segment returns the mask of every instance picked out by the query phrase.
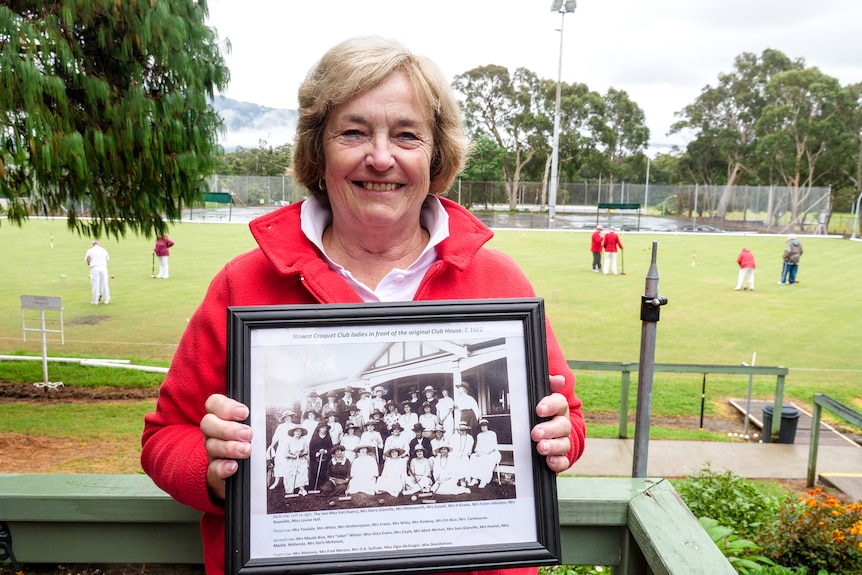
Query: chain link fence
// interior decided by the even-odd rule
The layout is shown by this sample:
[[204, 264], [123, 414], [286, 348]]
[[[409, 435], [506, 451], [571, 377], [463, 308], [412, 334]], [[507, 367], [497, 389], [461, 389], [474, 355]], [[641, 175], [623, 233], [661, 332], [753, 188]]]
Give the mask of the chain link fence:
[[[599, 204], [639, 204], [641, 215], [697, 218], [704, 222], [718, 220], [725, 228], [737, 226], [741, 229], [763, 229], [767, 231], [782, 232], [796, 222], [794, 229], [808, 233], [816, 233], [827, 224], [830, 211], [830, 189], [826, 187], [803, 188], [799, 189], [777, 186], [737, 186], [725, 195], [726, 186], [680, 185], [675, 186], [593, 182], [589, 183], [560, 183], [557, 191], [556, 212], [597, 214]], [[215, 175], [210, 178], [210, 188], [213, 193], [227, 193], [233, 199], [233, 209], [252, 208], [256, 211], [272, 209], [302, 200], [309, 194], [304, 187], [297, 184], [292, 176], [233, 176]], [[457, 180], [446, 196], [475, 211], [508, 211], [510, 206], [505, 182], [470, 182]], [[544, 214], [548, 212], [547, 187], [541, 182], [520, 182], [517, 195], [517, 211]], [[197, 217], [205, 219], [211, 209], [224, 210], [223, 206], [207, 204]]]

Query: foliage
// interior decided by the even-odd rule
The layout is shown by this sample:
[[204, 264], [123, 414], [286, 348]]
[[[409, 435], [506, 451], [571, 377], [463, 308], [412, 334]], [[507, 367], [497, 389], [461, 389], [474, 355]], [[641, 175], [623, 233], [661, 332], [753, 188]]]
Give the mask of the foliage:
[[778, 565], [774, 565], [763, 568], [759, 573], [759, 575], [835, 575], [839, 574], [829, 572], [825, 570], [819, 570], [814, 574], [805, 567], [791, 568]]
[[813, 572], [823, 570], [850, 575], [862, 574], [862, 503], [845, 504], [820, 489], [811, 489], [806, 496], [789, 502], [781, 508], [770, 528], [763, 531], [759, 541], [767, 554], [780, 564], [795, 567], [806, 567]]
[[792, 214], [791, 223], [796, 224], [800, 220], [799, 208], [806, 202], [812, 186], [833, 183], [837, 177], [830, 173], [827, 150], [838, 150], [843, 148], [850, 137], [839, 113], [838, 103], [841, 89], [838, 81], [824, 74], [814, 67], [800, 70], [790, 70], [774, 75], [765, 87], [769, 103], [764, 106], [756, 123], [757, 131], [757, 152], [759, 157], [764, 158], [763, 169], [771, 175], [770, 181], [776, 180], [793, 189], [793, 196], [789, 208]]
[[754, 553], [762, 549], [753, 542], [739, 537], [732, 528], [721, 525], [714, 518], [702, 517], [697, 520], [738, 573], [745, 575], [761, 572], [764, 565], [773, 565], [772, 561], [766, 557]]
[[463, 106], [467, 125], [476, 136], [483, 135], [494, 140], [499, 147], [506, 150], [503, 171], [507, 185], [509, 209], [515, 210], [516, 200], [521, 171], [536, 153], [549, 148], [547, 136], [552, 123], [547, 110], [543, 110], [542, 81], [532, 72], [524, 68], [518, 68], [512, 75], [505, 67], [494, 65], [475, 68], [455, 77], [453, 87], [466, 97]]
[[227, 175], [272, 176], [280, 176], [285, 174], [291, 164], [292, 147], [289, 143], [274, 147], [268, 146], [266, 140], [261, 140], [257, 148], [247, 149], [239, 146], [234, 152], [228, 153], [219, 158], [218, 174]]
[[[802, 575], [806, 573], [856, 575], [862, 573], [862, 504], [846, 504], [818, 489], [810, 490], [807, 496], [795, 500], [791, 497], [764, 496], [756, 483], [729, 472], [717, 473], [706, 467], [698, 473], [673, 484], [679, 494], [739, 573], [764, 573]], [[761, 570], [762, 566], [773, 562], [787, 569]]]
[[728, 188], [716, 207], [715, 217], [723, 217], [731, 199], [733, 185], [752, 184], [787, 185], [796, 189], [789, 209], [795, 222], [799, 216], [798, 210], [811, 186], [829, 186], [836, 191], [861, 187], [862, 181], [862, 128], [862, 91], [858, 84], [842, 87], [837, 80], [824, 74], [814, 67], [806, 67], [803, 59], [792, 60], [778, 50], [766, 49], [760, 56], [746, 52], [736, 58], [732, 72], [719, 74], [717, 85], [705, 87], [697, 99], [675, 114], [681, 119], [671, 127], [671, 133], [686, 131], [693, 135], [680, 161], [681, 175], [699, 183], [727, 184]]
[[503, 180], [502, 164], [504, 160], [506, 152], [495, 140], [483, 134], [479, 134], [474, 140], [471, 154], [464, 169], [459, 177], [463, 180], [481, 182], [489, 181], [494, 182]]
[[32, 212], [65, 214], [69, 226], [86, 235], [123, 237], [128, 229], [148, 235], [165, 231], [164, 217], [171, 221], [180, 219], [182, 208], [207, 191], [204, 177], [213, 171], [222, 122], [210, 104], [215, 91], [227, 86], [229, 75], [213, 30], [206, 26], [207, 1], [171, 0], [140, 2], [59, 0], [52, 2], [4, 2], [0, 9], [0, 197], [8, 199], [7, 216], [18, 225]]
[[543, 567], [539, 567], [539, 575], [590, 575], [611, 574], [611, 567], [576, 565], [559, 565], [561, 566]]
[[[595, 133], [602, 156], [607, 160], [607, 172], [611, 186], [614, 181], [634, 181], [638, 177], [632, 172], [643, 173], [643, 168], [631, 160], [638, 157], [646, 147], [649, 139], [649, 131], [646, 126], [644, 112], [628, 95], [625, 91], [611, 88], [602, 99], [601, 112], [595, 123]], [[612, 197], [606, 201], [615, 201]]]
[[680, 495], [695, 516], [709, 518], [726, 527], [747, 537], [752, 537], [767, 523], [777, 510], [779, 499], [763, 496], [753, 482], [728, 471], [721, 473], [715, 472], [707, 465], [697, 473], [674, 485]]

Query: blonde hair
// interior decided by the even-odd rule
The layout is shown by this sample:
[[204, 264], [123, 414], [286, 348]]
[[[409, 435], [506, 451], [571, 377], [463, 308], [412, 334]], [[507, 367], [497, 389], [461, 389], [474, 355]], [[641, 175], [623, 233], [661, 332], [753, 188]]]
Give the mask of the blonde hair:
[[299, 88], [299, 115], [293, 154], [293, 166], [297, 181], [313, 194], [326, 194], [321, 182], [325, 172], [324, 132], [329, 114], [333, 108], [380, 85], [396, 73], [405, 73], [413, 85], [420, 100], [428, 106], [429, 119], [433, 127], [434, 146], [430, 169], [430, 193], [445, 193], [463, 167], [470, 148], [457, 99], [441, 71], [430, 59], [413, 54], [399, 42], [375, 36], [351, 38], [331, 48], [311, 70]]

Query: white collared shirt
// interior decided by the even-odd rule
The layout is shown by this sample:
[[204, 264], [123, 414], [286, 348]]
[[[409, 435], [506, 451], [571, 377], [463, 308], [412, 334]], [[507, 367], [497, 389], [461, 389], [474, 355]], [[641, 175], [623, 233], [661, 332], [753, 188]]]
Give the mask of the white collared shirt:
[[386, 275], [373, 290], [358, 280], [345, 268], [331, 259], [326, 253], [323, 243], [323, 233], [330, 224], [332, 218], [331, 211], [317, 196], [310, 196], [301, 206], [301, 228], [306, 237], [319, 248], [329, 267], [342, 276], [365, 302], [390, 301], [412, 301], [424, 275], [437, 258], [435, 247], [449, 236], [448, 215], [439, 200], [430, 194], [422, 205], [419, 224], [429, 232], [429, 241], [417, 259], [406, 269], [395, 268]]

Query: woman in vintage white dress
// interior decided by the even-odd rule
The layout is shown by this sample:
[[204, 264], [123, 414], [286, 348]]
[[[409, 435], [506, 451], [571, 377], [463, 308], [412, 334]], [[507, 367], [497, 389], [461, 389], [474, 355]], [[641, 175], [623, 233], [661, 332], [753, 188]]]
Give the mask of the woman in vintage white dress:
[[275, 488], [279, 477], [283, 479], [285, 498], [297, 491], [301, 495], [306, 495], [306, 488], [308, 481], [309, 460], [308, 455], [308, 443], [304, 436], [308, 433], [302, 426], [290, 423], [291, 427], [284, 438], [279, 437], [277, 442], [275, 436], [269, 449], [274, 449], [274, 474], [276, 481], [269, 489]]
[[407, 463], [406, 450], [399, 447], [393, 447], [384, 451], [384, 455], [385, 459], [382, 472], [377, 480], [377, 493], [387, 493], [392, 496], [396, 497], [401, 494], [408, 480], [407, 471]]
[[339, 443], [345, 448], [345, 457], [351, 462], [355, 461], [356, 453], [356, 449], [361, 443], [358, 431], [359, 428], [353, 423], [348, 423], [345, 430], [345, 434], [343, 434]]
[[436, 414], [439, 422], [442, 426], [444, 430], [444, 434], [447, 439], [454, 434], [454, 401], [450, 395], [447, 387], [443, 386], [441, 390], [442, 397], [436, 401]]
[[477, 435], [473, 454], [470, 458], [470, 471], [471, 479], [468, 485], [472, 486], [478, 484], [478, 488], [483, 488], [492, 480], [494, 469], [501, 459], [501, 454], [498, 448], [497, 433], [489, 429], [489, 422], [485, 418], [479, 421], [480, 431]]
[[442, 445], [436, 449], [436, 455], [434, 459], [433, 468], [434, 482], [431, 488], [432, 492], [438, 494], [463, 494], [470, 493], [470, 489], [459, 484], [459, 480], [465, 475], [459, 465], [458, 460], [449, 456], [450, 448], [446, 445]]
[[411, 495], [418, 492], [429, 493], [433, 482], [433, 460], [425, 456], [425, 448], [418, 444], [414, 449], [416, 455], [409, 462], [407, 470], [408, 477], [404, 491], [404, 495]]
[[377, 461], [374, 455], [374, 445], [360, 444], [357, 448], [357, 454], [355, 460], [351, 463], [350, 480], [346, 493], [348, 495], [363, 493], [371, 495], [375, 495], [377, 491], [376, 481], [379, 474], [379, 469]]
[[469, 434], [469, 426], [464, 422], [460, 422], [457, 428], [456, 434], [451, 438], [449, 444], [451, 448], [450, 458], [454, 460], [457, 469], [459, 474], [458, 481], [462, 482], [466, 485], [471, 475], [471, 456], [473, 452], [475, 441], [473, 437]]
[[413, 429], [414, 425], [419, 422], [418, 414], [413, 411], [410, 402], [405, 400], [401, 402], [402, 404], [402, 414], [399, 419], [399, 422], [403, 429]]

